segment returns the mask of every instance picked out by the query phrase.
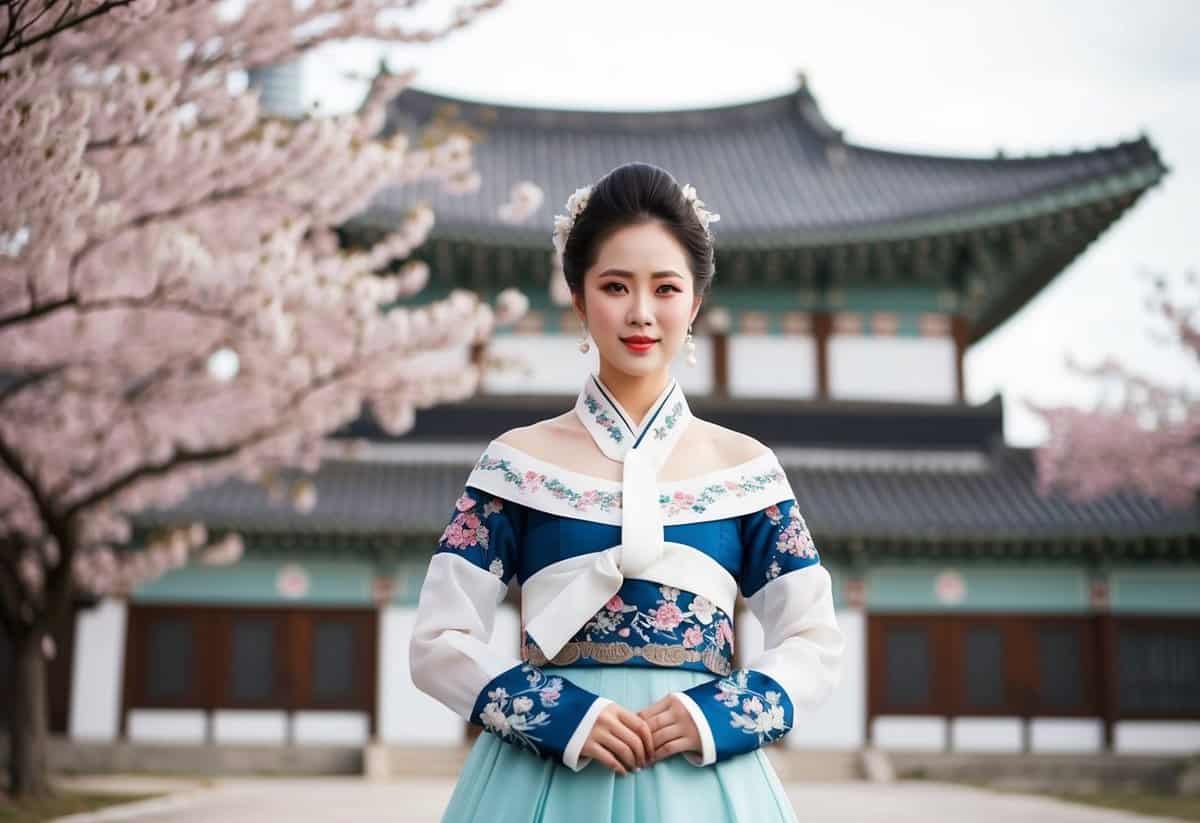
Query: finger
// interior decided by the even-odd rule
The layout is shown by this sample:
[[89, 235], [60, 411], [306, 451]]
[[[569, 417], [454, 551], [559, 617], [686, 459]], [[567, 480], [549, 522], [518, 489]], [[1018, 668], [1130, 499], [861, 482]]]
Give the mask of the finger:
[[652, 758], [652, 753], [654, 748], [653, 741], [652, 730], [649, 723], [642, 718], [636, 717], [635, 719], [634, 730], [643, 742], [645, 754], [648, 761]]
[[622, 710], [622, 718], [625, 723], [625, 727], [635, 734], [638, 738], [642, 745], [643, 753], [643, 760], [648, 759], [652, 750], [651, 742], [652, 738], [650, 733], [649, 726], [644, 719], [632, 712], [627, 710]]
[[672, 718], [671, 712], [667, 708], [648, 715], [650, 716], [644, 718], [652, 731], [670, 723]]
[[632, 770], [636, 768], [636, 759], [631, 748], [622, 740], [611, 732], [604, 730], [598, 737], [598, 742], [615, 755], [627, 769]]
[[655, 760], [664, 758], [690, 749], [689, 741], [685, 738], [677, 738], [666, 743], [655, 750]]
[[670, 705], [670, 696], [667, 695], [644, 708], [642, 711], [649, 715], [656, 714], [661, 711], [666, 707]]
[[653, 738], [653, 744], [652, 751], [657, 750], [666, 743], [675, 739], [686, 736], [687, 729], [679, 724], [671, 724], [655, 732]]
[[642, 768], [645, 764], [648, 753], [651, 749], [645, 747], [640, 736], [626, 725], [620, 725], [611, 730], [615, 735], [628, 745], [635, 757], [637, 768]]
[[589, 756], [606, 766], [618, 774], [624, 775], [627, 773], [615, 757], [606, 749], [594, 741], [590, 741], [583, 747], [582, 752], [585, 756]]

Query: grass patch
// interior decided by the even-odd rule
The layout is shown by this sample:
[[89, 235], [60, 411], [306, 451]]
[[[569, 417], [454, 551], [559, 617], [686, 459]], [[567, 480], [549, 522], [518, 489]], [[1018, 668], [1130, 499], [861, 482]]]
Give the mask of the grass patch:
[[0, 793], [0, 820], [4, 823], [32, 823], [49, 820], [66, 815], [98, 810], [107, 806], [138, 801], [160, 796], [159, 794], [138, 795], [91, 794], [60, 791], [48, 797], [21, 801], [15, 801]]
[[1048, 795], [1062, 800], [1113, 809], [1134, 812], [1146, 815], [1176, 818], [1184, 820], [1200, 821], [1200, 797], [1190, 796], [1144, 793], [1098, 792], [1093, 794], [1057, 793]]

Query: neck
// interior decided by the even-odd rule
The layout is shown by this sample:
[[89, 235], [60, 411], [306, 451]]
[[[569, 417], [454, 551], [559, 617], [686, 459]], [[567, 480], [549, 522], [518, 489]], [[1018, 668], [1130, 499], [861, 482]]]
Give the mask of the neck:
[[630, 422], [639, 427], [655, 401], [671, 380], [669, 370], [665, 369], [644, 376], [636, 376], [621, 372], [601, 362], [598, 372], [599, 378], [614, 396], [615, 400], [631, 415], [635, 416], [635, 420]]

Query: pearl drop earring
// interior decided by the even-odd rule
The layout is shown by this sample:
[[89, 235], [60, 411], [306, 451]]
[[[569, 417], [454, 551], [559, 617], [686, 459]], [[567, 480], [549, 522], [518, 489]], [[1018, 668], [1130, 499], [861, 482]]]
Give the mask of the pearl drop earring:
[[590, 344], [587, 338], [587, 330], [585, 325], [583, 332], [583, 336], [578, 345], [580, 353], [587, 353], [590, 349]]
[[692, 328], [690, 324], [689, 325], [686, 341], [686, 347], [688, 352], [686, 362], [688, 366], [695, 366], [697, 362], [695, 355], [696, 344], [693, 339]]

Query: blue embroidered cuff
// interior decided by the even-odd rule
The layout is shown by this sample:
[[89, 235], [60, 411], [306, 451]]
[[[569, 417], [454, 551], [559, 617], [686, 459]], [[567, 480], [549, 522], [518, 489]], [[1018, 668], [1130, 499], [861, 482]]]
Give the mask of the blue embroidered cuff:
[[692, 687], [681, 692], [699, 707], [708, 723], [715, 748], [715, 762], [720, 762], [736, 755], [748, 752], [783, 736], [791, 727], [793, 719], [793, 707], [783, 688], [771, 676], [749, 669], [737, 669], [728, 676]]
[[535, 666], [523, 662], [497, 676], [481, 691], [472, 712], [472, 722], [477, 722], [506, 741], [526, 748], [540, 757], [558, 760], [577, 771], [590, 761], [579, 756], [583, 741], [576, 733], [585, 721], [593, 725], [599, 709], [611, 702], [558, 676], [550, 676]]

